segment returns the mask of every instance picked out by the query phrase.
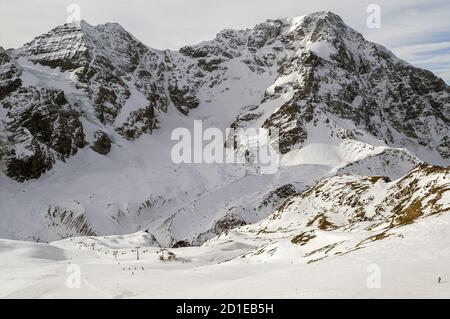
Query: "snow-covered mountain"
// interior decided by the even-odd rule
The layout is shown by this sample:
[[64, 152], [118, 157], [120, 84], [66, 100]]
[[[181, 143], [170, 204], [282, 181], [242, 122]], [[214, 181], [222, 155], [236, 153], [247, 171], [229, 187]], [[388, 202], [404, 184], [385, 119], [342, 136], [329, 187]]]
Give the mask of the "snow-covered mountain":
[[[416, 68], [396, 57], [382, 46], [366, 41], [361, 34], [347, 26], [337, 15], [329, 12], [319, 12], [303, 17], [269, 20], [247, 30], [225, 30], [218, 33], [215, 39], [182, 48], [178, 51], [158, 50], [147, 47], [117, 24], [92, 26], [83, 21], [58, 27], [17, 49], [0, 50], [0, 188], [0, 237], [41, 241], [51, 241], [78, 235], [88, 236], [132, 233], [146, 229], [160, 246], [198, 245], [231, 228], [258, 222], [295, 200], [298, 195], [326, 176], [329, 188], [323, 192], [337, 198], [345, 198], [347, 190], [332, 183], [351, 183], [371, 187], [371, 181], [383, 181], [372, 176], [385, 176], [394, 181], [405, 175], [421, 162], [448, 167], [450, 160], [450, 88], [441, 80], [428, 71]], [[202, 120], [204, 128], [278, 128], [282, 167], [275, 175], [259, 175], [254, 164], [200, 164], [178, 165], [171, 161], [171, 132], [180, 126], [193, 130], [194, 120]], [[343, 174], [358, 174], [366, 177], [339, 177]], [[443, 170], [439, 178], [448, 179], [448, 171]], [[339, 218], [346, 219], [348, 212], [343, 211]], [[324, 215], [318, 219], [327, 221], [331, 216]]]
[[[249, 247], [254, 246], [254, 249], [239, 257], [259, 261], [289, 255], [297, 256], [301, 255], [302, 261], [310, 263], [333, 256], [339, 256], [364, 248], [389, 237], [401, 237], [404, 227], [424, 219], [443, 218], [448, 220], [450, 212], [450, 169], [422, 164], [397, 181], [390, 181], [387, 177], [377, 176], [343, 175], [326, 178], [307, 190], [292, 197], [265, 219], [257, 223], [228, 231], [206, 243], [205, 246], [213, 246], [231, 242], [245, 244]], [[300, 246], [301, 252], [295, 251]]]
[[[140, 297], [163, 298], [256, 298], [321, 298], [325, 297], [366, 298], [446, 298], [450, 292], [447, 279], [450, 275], [449, 267], [450, 183], [449, 169], [422, 164], [401, 179], [391, 182], [385, 177], [366, 177], [358, 175], [345, 175], [329, 177], [304, 192], [293, 196], [270, 216], [260, 222], [227, 231], [197, 247], [183, 247], [162, 249], [154, 236], [143, 231], [128, 235], [75, 237], [47, 244], [0, 239], [0, 297], [41, 298], [69, 297], [84, 298], [133, 298]], [[161, 261], [164, 255], [172, 258]]]

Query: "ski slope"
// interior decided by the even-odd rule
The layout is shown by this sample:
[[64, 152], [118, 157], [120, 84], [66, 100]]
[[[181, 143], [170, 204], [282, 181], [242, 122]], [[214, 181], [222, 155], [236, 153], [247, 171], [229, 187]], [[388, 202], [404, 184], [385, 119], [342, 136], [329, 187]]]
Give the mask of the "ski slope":
[[[399, 236], [375, 242], [366, 248], [338, 257], [333, 257], [309, 264], [305, 263], [297, 247], [286, 249], [275, 259], [267, 258], [258, 262], [250, 262], [238, 257], [255, 247], [237, 242], [223, 243], [219, 245], [170, 249], [177, 257], [177, 261], [160, 261], [157, 247], [146, 247], [149, 243], [145, 233], [121, 236], [91, 238], [74, 238], [48, 244], [4, 240], [0, 240], [0, 297], [5, 298], [450, 298], [450, 252], [448, 248], [450, 219], [448, 214], [429, 218], [404, 227]], [[80, 288], [68, 288], [67, 282], [74, 273], [70, 265], [78, 265], [81, 272]], [[132, 251], [138, 244], [141, 248], [140, 260], [136, 261], [136, 253]], [[374, 276], [379, 273], [379, 288], [373, 288]], [[114, 250], [119, 250], [117, 261], [112, 254]], [[95, 240], [95, 251], [89, 244]], [[78, 249], [77, 242], [85, 243]], [[442, 283], [438, 284], [438, 277], [442, 277]]]

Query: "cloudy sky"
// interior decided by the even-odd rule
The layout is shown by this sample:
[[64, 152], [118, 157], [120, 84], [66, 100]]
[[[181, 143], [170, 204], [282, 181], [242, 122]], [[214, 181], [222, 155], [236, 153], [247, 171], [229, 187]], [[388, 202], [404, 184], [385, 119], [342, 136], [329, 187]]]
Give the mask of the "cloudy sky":
[[[17, 47], [56, 26], [65, 23], [68, 16], [67, 8], [70, 3], [77, 3], [81, 9], [81, 18], [92, 24], [99, 24], [107, 22], [117, 22], [150, 47], [176, 49], [182, 46], [213, 38], [216, 33], [225, 28], [245, 28], [250, 27], [269, 18], [293, 17], [327, 9], [338, 14], [351, 26], [365, 35], [367, 39], [384, 45], [395, 52], [400, 57], [417, 66], [429, 69], [450, 83], [450, 0], [444, 0], [313, 0], [152, 0], [70, 0], [42, 0], [38, 1], [22, 0], [0, 0], [0, 45], [6, 48]], [[366, 23], [368, 15], [367, 8], [370, 4], [378, 4], [381, 9], [381, 29], [369, 28]]]

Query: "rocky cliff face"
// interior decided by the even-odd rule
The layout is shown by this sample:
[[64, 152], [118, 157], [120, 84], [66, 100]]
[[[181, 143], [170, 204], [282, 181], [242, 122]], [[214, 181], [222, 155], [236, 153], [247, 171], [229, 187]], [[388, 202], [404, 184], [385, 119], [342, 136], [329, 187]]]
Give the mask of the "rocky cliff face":
[[[264, 24], [257, 28], [265, 31], [266, 37], [273, 41], [273, 34], [279, 34], [275, 38], [280, 42], [280, 46], [273, 47], [282, 54], [273, 53], [277, 58], [277, 78], [272, 86], [268, 88], [260, 106], [248, 114], [247, 118], [258, 118], [259, 109], [264, 109], [267, 104], [275, 103], [279, 107], [267, 117], [261, 126], [268, 128], [276, 127], [281, 130], [280, 149], [283, 154], [295, 148], [301, 147], [308, 135], [306, 124], [312, 122], [315, 126], [321, 118], [333, 116], [350, 120], [358, 127], [385, 141], [387, 145], [402, 146], [413, 149], [423, 147], [429, 150], [438, 152], [443, 158], [448, 159], [450, 89], [443, 81], [428, 71], [415, 68], [405, 62], [400, 60], [382, 46], [366, 41], [361, 34], [346, 26], [339, 16], [329, 13], [316, 13], [286, 24], [281, 20]], [[254, 125], [254, 121], [244, 125]]]
[[[73, 201], [76, 193], [85, 218], [74, 222], [59, 213], [58, 234], [73, 234], [89, 220], [89, 233], [104, 234], [109, 232], [124, 233], [149, 228], [162, 244], [185, 243], [200, 243], [227, 229], [261, 220], [293, 196], [324, 176], [348, 173], [371, 176], [384, 175], [396, 180], [424, 161], [445, 166], [450, 163], [450, 88], [429, 71], [416, 68], [399, 59], [382, 46], [366, 41], [361, 34], [347, 26], [337, 15], [329, 12], [320, 12], [291, 19], [272, 19], [245, 30], [223, 30], [213, 39], [175, 51], [150, 49], [116, 23], [92, 26], [83, 21], [58, 27], [17, 49], [6, 51], [0, 48], [0, 171], [24, 185], [38, 183], [42, 190], [20, 208], [32, 216], [39, 207], [60, 207], [64, 212], [64, 202]], [[279, 142], [282, 168], [271, 178], [255, 176], [258, 167], [176, 167], [163, 154], [170, 154], [170, 132], [177, 127], [190, 125], [196, 119], [204, 120], [205, 126], [279, 130], [279, 140], [272, 135], [269, 142]], [[0, 176], [0, 183], [6, 191], [0, 194], [5, 211], [17, 200], [22, 186]], [[73, 164], [62, 165], [55, 178], [41, 182], [37, 179], [56, 165], [72, 157]], [[52, 192], [61, 180], [72, 185], [61, 198], [51, 198], [43, 192]], [[142, 209], [141, 205], [149, 198], [159, 198], [157, 208]], [[59, 224], [70, 221], [70, 231]], [[238, 141], [236, 151], [245, 151]]]
[[[159, 127], [157, 116], [172, 106], [185, 115], [205, 101], [204, 97], [211, 88], [230, 81], [230, 68], [233, 63], [240, 63], [251, 72], [263, 75], [272, 74], [273, 81], [258, 104], [238, 116], [234, 126], [251, 126], [280, 129], [280, 152], [285, 153], [302, 146], [308, 136], [307, 123], [315, 124], [322, 118], [331, 116], [352, 121], [356, 127], [368, 132], [391, 146], [435, 151], [444, 159], [449, 158], [449, 121], [450, 89], [444, 82], [428, 71], [415, 68], [397, 58], [383, 47], [366, 41], [361, 34], [348, 27], [338, 16], [329, 12], [319, 12], [308, 16], [292, 19], [269, 20], [247, 30], [225, 30], [219, 33], [214, 40], [181, 48], [179, 52], [160, 51], [149, 48], [137, 40], [119, 25], [110, 23], [94, 27], [82, 21], [78, 24], [66, 24], [36, 38], [19, 49], [8, 52], [1, 50], [1, 96], [8, 96], [22, 85], [20, 63], [25, 60], [71, 74], [77, 88], [85, 93], [89, 105], [76, 104], [75, 109], [99, 124], [110, 126], [125, 138], [132, 140]], [[36, 177], [40, 174], [24, 174], [21, 179]], [[22, 89], [16, 95], [24, 94], [22, 100], [29, 98]], [[3, 108], [10, 102], [4, 101]], [[75, 142], [78, 147], [83, 143]]]
[[19, 65], [14, 61], [2, 47], [0, 47], [0, 98], [3, 98], [9, 94], [14, 91], [22, 85], [22, 82], [20, 78], [21, 74]]
[[63, 91], [54, 89], [38, 89], [34, 87], [21, 87], [21, 68], [6, 52], [1, 51], [1, 65], [2, 89], [4, 93], [1, 97], [2, 115], [2, 129], [4, 133], [0, 152], [1, 160], [5, 163], [7, 175], [20, 181], [29, 178], [38, 178], [41, 174], [50, 169], [56, 160], [63, 160], [77, 153], [77, 150], [85, 145], [83, 128], [79, 119], [80, 115], [68, 102]]

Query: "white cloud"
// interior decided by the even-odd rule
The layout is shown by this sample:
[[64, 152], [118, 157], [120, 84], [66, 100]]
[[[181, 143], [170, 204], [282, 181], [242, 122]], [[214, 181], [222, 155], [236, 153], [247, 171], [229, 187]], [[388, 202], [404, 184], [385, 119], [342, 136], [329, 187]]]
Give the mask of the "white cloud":
[[446, 70], [448, 71], [436, 72], [437, 75], [443, 79], [446, 83], [450, 83], [450, 70]]
[[410, 63], [419, 67], [431, 69], [439, 76], [443, 78], [448, 83], [450, 83], [450, 41], [445, 41], [441, 42], [437, 42], [416, 44], [397, 47], [392, 50], [398, 56], [410, 62]]
[[433, 52], [437, 50], [447, 49], [450, 48], [450, 41], [446, 41], [444, 42], [427, 43], [421, 44], [417, 44], [405, 46], [400, 46], [393, 49], [393, 51], [397, 54], [410, 57], [415, 57], [421, 54]]

